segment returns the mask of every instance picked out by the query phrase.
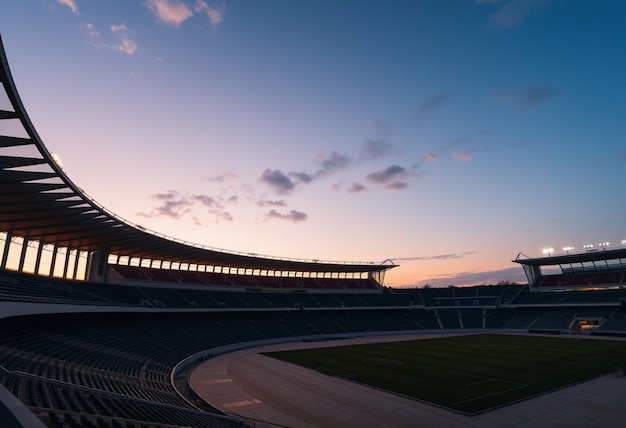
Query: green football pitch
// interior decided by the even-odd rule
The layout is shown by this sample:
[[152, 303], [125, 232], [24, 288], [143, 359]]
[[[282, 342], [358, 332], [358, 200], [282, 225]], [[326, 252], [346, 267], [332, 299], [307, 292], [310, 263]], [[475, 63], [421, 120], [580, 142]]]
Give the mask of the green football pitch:
[[264, 353], [264, 355], [313, 369], [325, 374], [357, 382], [471, 415], [479, 413], [623, 369], [626, 358], [626, 341], [606, 340], [587, 340], [574, 338], [489, 334], [479, 334], [386, 343], [377, 343]]

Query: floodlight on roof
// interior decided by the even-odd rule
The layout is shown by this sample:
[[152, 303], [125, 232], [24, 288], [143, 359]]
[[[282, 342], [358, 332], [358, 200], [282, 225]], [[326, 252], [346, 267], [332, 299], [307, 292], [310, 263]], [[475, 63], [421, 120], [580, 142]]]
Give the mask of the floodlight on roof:
[[569, 252], [574, 250], [575, 248], [572, 246], [565, 246], [567, 247], [563, 247], [562, 250], [566, 252], [568, 255], [569, 253]]
[[543, 253], [549, 255], [547, 256], [551, 256], [551, 255], [554, 251], [554, 249], [552, 248], [546, 248], [542, 250]]
[[621, 241], [622, 246], [623, 245], [626, 245], [626, 239], [625, 239]]
[[587, 251], [588, 251], [594, 247], [594, 245], [590, 244], [587, 244], [583, 245], [583, 248]]
[[59, 156], [55, 153], [50, 153], [52, 159], [55, 163], [60, 169], [63, 169], [63, 164]]
[[597, 245], [601, 247], [604, 249], [610, 245], [610, 243], [608, 242], [603, 242], [599, 244]]

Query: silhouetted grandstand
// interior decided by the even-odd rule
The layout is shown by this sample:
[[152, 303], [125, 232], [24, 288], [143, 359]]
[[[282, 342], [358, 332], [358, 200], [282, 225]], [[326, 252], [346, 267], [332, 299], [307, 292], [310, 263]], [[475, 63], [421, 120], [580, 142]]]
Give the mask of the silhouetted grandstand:
[[[527, 277], [531, 288], [536, 289], [569, 290], [588, 288], [594, 289], [601, 288], [622, 288], [626, 280], [626, 248], [608, 249], [608, 243], [603, 243], [601, 249], [590, 250], [580, 253], [534, 258], [525, 257], [520, 253], [514, 261], [522, 266]], [[549, 273], [544, 273], [544, 269], [550, 269]]]
[[[393, 290], [383, 287], [385, 271], [396, 266], [392, 262], [366, 263], [282, 259], [226, 251], [184, 243], [152, 232], [117, 217], [88, 197], [67, 177], [40, 140], [21, 103], [0, 42], [0, 80], [11, 108], [0, 110], [0, 120], [19, 124], [26, 135], [0, 135], [0, 354], [0, 397], [4, 403], [30, 411], [30, 421], [10, 422], [7, 408], [0, 408], [0, 419], [7, 426], [35, 426], [34, 420], [47, 427], [150, 428], [189, 427], [253, 427], [255, 422], [222, 412], [200, 399], [186, 382], [193, 365], [224, 352], [262, 344], [413, 332], [501, 331], [607, 335], [626, 334], [626, 295], [623, 250], [538, 259], [517, 259], [529, 278], [529, 285], [503, 285]], [[542, 275], [542, 266], [560, 266], [561, 274]]]

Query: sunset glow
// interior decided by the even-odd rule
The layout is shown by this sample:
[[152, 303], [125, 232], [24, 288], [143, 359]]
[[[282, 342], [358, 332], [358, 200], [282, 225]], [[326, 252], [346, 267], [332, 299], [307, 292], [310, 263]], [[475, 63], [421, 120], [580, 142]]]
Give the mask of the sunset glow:
[[521, 252], [532, 257], [626, 246], [624, 183], [626, 179], [626, 2], [620, 1], [495, 0], [423, 1], [250, 1], [168, 0], [91, 2], [78, 0], [7, 1], [0, 16], [0, 30], [17, 89], [34, 125], [49, 151], [64, 155], [57, 163], [78, 186], [109, 210], [135, 224], [177, 238], [217, 248], [290, 258], [382, 262], [388, 258], [401, 266], [386, 273], [385, 286], [434, 286], [526, 281], [522, 269], [511, 261]]

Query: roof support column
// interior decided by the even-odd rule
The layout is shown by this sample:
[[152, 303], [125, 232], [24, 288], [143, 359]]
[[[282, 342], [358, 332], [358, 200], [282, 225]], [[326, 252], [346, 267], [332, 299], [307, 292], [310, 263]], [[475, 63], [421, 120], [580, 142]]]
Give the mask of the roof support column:
[[36, 257], [34, 270], [34, 274], [37, 275], [39, 274], [40, 264], [41, 264], [41, 260], [44, 244], [43, 240], [41, 238], [38, 243], [38, 247]]
[[49, 276], [51, 277], [54, 275], [54, 271], [56, 263], [57, 256], [58, 250], [58, 245], [56, 242], [53, 247], [52, 254], [51, 264], [50, 267]]
[[28, 246], [28, 237], [24, 235], [22, 242], [22, 246], [20, 254], [20, 257], [18, 265], [18, 270], [19, 272], [23, 272], [23, 270], [25, 262], [26, 254]]
[[66, 247], [65, 257], [63, 271], [62, 277], [63, 279], [67, 279], [67, 275], [69, 266], [69, 261], [71, 250], [69, 247]]
[[5, 242], [2, 256], [2, 260], [0, 264], [0, 268], [2, 269], [6, 269], [6, 267], [10, 246], [11, 240], [13, 235], [12, 231], [7, 231], [6, 234], [6, 238]]
[[77, 275], [79, 264], [80, 253], [80, 249], [78, 248], [74, 251], [76, 251], [75, 256], [75, 260], [74, 264], [73, 275], [72, 279], [75, 280], [77, 279]]

